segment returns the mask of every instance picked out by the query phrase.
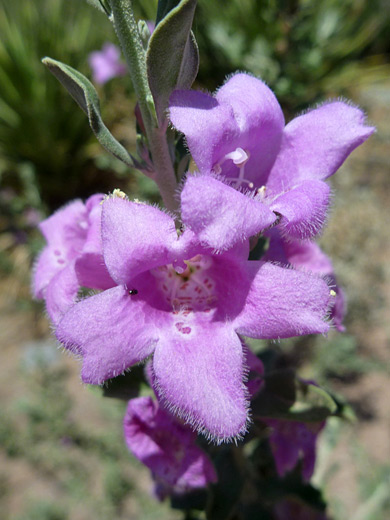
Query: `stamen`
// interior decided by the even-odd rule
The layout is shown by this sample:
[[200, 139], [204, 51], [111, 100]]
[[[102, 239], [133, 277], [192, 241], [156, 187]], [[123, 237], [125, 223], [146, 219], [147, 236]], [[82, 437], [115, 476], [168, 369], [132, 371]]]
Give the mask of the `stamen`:
[[234, 178], [226, 178], [226, 180], [233, 182], [235, 188], [239, 188], [243, 184], [247, 184], [250, 190], [254, 188], [254, 184], [246, 179], [245, 178], [245, 171], [244, 167], [250, 157], [249, 152], [239, 147], [234, 150], [235, 151], [230, 152], [223, 157], [222, 160], [217, 163], [213, 166], [213, 170], [217, 175], [221, 174], [222, 170], [221, 165], [227, 160], [231, 160], [239, 169], [239, 173], [238, 177]]
[[[241, 179], [240, 182], [240, 184], [247, 184], [249, 189], [253, 189], [254, 188], [254, 184], [250, 181], [246, 179]], [[237, 182], [237, 178], [228, 177], [224, 178], [228, 181], [235, 182]]]
[[245, 152], [242, 148], [237, 148], [236, 150], [225, 155], [225, 156], [224, 160], [229, 159], [231, 159], [235, 165], [237, 165], [241, 169], [249, 159], [249, 153]]
[[216, 301], [215, 288], [215, 284], [211, 276], [207, 271], [212, 265], [212, 260], [209, 256], [197, 255], [196, 256], [181, 263], [181, 265], [165, 265], [151, 270], [151, 272], [159, 281], [159, 285], [164, 297], [165, 301], [171, 305], [174, 313], [188, 309], [192, 310], [194, 306], [199, 309], [209, 308]]

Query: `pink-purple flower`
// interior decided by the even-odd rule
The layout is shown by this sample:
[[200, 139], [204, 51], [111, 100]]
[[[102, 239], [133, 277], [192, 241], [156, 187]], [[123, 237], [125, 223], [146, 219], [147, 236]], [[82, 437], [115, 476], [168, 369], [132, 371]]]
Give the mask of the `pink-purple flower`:
[[102, 85], [114, 77], [123, 76], [127, 73], [127, 67], [121, 60], [121, 56], [120, 49], [115, 45], [111, 43], [105, 43], [101, 51], [95, 51], [90, 54], [88, 59], [92, 72], [94, 82], [100, 85]]
[[[285, 126], [283, 113], [272, 91], [261, 81], [247, 74], [239, 73], [231, 77], [213, 96], [199, 91], [175, 91], [170, 97], [170, 118], [173, 125], [185, 135], [189, 149], [200, 173], [195, 176], [189, 176], [184, 186], [184, 198], [193, 197], [193, 206], [204, 207], [206, 212], [210, 200], [217, 192], [220, 198], [230, 198], [233, 188], [245, 193], [236, 194], [243, 200], [249, 193], [254, 203], [249, 211], [264, 214], [265, 220], [257, 224], [257, 232], [267, 228], [269, 212], [275, 212], [279, 217], [278, 224], [284, 235], [297, 238], [307, 238], [317, 233], [323, 225], [329, 204], [330, 188], [324, 181], [338, 169], [350, 153], [373, 133], [374, 128], [366, 126], [363, 111], [343, 101], [329, 102], [296, 118]], [[219, 219], [221, 227], [234, 227], [235, 219], [231, 223], [222, 212]], [[199, 217], [187, 215], [189, 228], [199, 227]], [[222, 244], [216, 240], [215, 247], [220, 248]]]
[[216, 483], [217, 477], [213, 464], [207, 455], [196, 443], [196, 434], [187, 426], [181, 423], [168, 412], [160, 407], [157, 402], [150, 397], [140, 397], [129, 401], [124, 421], [124, 431], [126, 443], [132, 454], [151, 470], [155, 484], [155, 493], [161, 500], [172, 494], [181, 494], [195, 489], [207, 487], [208, 483]]
[[65, 312], [75, 301], [80, 286], [96, 289], [105, 289], [114, 285], [105, 267], [102, 257], [100, 232], [102, 195], [94, 195], [87, 200], [85, 204], [80, 200], [76, 200], [61, 208], [48, 218], [40, 223], [39, 228], [47, 243], [40, 255], [35, 265], [33, 277], [33, 293], [36, 299], [45, 299], [48, 313], [53, 322], [57, 323]]
[[[238, 334], [256, 338], [273, 339], [313, 333], [326, 333], [329, 326], [325, 319], [331, 297], [328, 285], [319, 277], [259, 261], [248, 261], [248, 242], [238, 242], [220, 255], [207, 245], [207, 237], [200, 241], [198, 235], [188, 229], [177, 233], [174, 218], [154, 207], [116, 197], [109, 197], [103, 203], [101, 231], [104, 264], [116, 286], [78, 302], [65, 313], [56, 330], [57, 337], [66, 347], [83, 359], [82, 378], [86, 383], [99, 384], [122, 373], [133, 365], [151, 357], [155, 390], [162, 404], [195, 428], [219, 442], [244, 435], [248, 424], [248, 392], [244, 382], [246, 367], [241, 340]], [[237, 241], [251, 222], [249, 218], [232, 232]], [[211, 224], [210, 236], [216, 235], [219, 229]]]
[[275, 520], [330, 520], [326, 513], [317, 509], [313, 509], [310, 505], [293, 496], [288, 496], [276, 504], [273, 510], [275, 516]]
[[316, 456], [316, 448], [317, 436], [326, 424], [323, 422], [305, 423], [278, 419], [262, 419], [271, 429], [269, 440], [271, 448], [275, 461], [278, 474], [282, 477], [293, 470], [300, 461], [301, 463], [302, 476], [305, 481], [309, 481], [314, 471]]
[[345, 328], [343, 324], [343, 320], [346, 312], [346, 305], [344, 291], [338, 286], [332, 262], [316, 243], [310, 240], [298, 240], [290, 238], [287, 240], [283, 237], [278, 228], [274, 228], [265, 233], [270, 239], [269, 246], [263, 258], [264, 261], [269, 261], [276, 262], [282, 265], [290, 265], [297, 269], [315, 273], [326, 278], [331, 287], [334, 292], [334, 302], [330, 316], [335, 326], [339, 332], [344, 332]]

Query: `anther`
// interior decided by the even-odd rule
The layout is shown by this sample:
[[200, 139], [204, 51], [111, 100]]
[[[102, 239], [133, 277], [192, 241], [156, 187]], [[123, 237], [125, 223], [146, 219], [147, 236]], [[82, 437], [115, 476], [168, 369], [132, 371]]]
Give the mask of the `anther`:
[[244, 150], [242, 148], [238, 147], [237, 149], [232, 152], [227, 154], [224, 159], [231, 159], [236, 166], [241, 167], [245, 165], [249, 158], [249, 153], [248, 153]]
[[134, 289], [130, 289], [129, 291], [128, 289], [128, 294], [131, 295], [136, 295], [138, 294], [138, 290]]
[[122, 190], [118, 189], [114, 189], [112, 193], [112, 197], [116, 198], [127, 199], [127, 197], [125, 193]]

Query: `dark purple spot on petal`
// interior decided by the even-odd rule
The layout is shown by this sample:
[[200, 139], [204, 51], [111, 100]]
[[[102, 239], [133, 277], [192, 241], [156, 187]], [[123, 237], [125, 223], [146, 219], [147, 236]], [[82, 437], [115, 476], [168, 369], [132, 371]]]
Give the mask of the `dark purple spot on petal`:
[[175, 324], [177, 330], [183, 334], [190, 334], [192, 330], [191, 327], [187, 326], [182, 322], [179, 322]]

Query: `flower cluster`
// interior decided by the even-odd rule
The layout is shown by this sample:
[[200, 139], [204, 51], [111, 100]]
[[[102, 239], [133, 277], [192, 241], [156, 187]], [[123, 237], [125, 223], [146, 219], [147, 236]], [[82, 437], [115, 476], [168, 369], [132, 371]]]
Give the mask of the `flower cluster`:
[[[337, 288], [331, 262], [310, 239], [322, 229], [329, 204], [330, 189], [324, 180], [335, 172], [349, 154], [374, 131], [365, 125], [362, 111], [342, 101], [325, 104], [285, 124], [281, 109], [271, 90], [259, 80], [246, 74], [236, 74], [213, 96], [197, 91], [175, 91], [170, 100], [170, 120], [177, 130], [183, 132], [198, 172], [187, 174], [180, 193], [180, 215], [172, 215], [146, 203], [130, 200], [118, 190], [106, 198], [99, 195], [69, 204], [40, 225], [48, 244], [37, 261], [34, 279], [34, 296], [44, 298], [59, 341], [82, 361], [81, 380], [98, 386], [149, 359], [150, 379], [158, 401], [143, 396], [130, 401], [125, 420], [126, 441], [131, 451], [153, 471], [159, 497], [207, 485], [217, 479], [211, 462], [196, 444], [193, 429], [218, 443], [243, 437], [250, 423], [250, 397], [261, 390], [262, 365], [243, 343], [242, 336], [260, 339], [277, 339], [310, 334], [326, 334], [332, 323], [341, 330], [344, 306], [342, 290]], [[312, 473], [315, 430], [273, 422], [270, 443], [276, 454], [277, 470], [282, 474], [293, 468], [301, 455], [305, 479]], [[269, 249], [261, 259], [249, 260], [250, 248], [260, 234], [269, 240]], [[286, 437], [300, 439], [286, 455]], [[78, 297], [80, 288], [94, 289], [86, 298]], [[247, 382], [250, 369], [257, 376]]]

